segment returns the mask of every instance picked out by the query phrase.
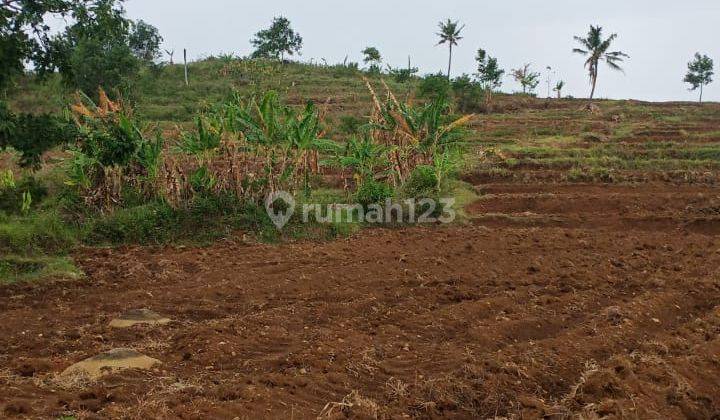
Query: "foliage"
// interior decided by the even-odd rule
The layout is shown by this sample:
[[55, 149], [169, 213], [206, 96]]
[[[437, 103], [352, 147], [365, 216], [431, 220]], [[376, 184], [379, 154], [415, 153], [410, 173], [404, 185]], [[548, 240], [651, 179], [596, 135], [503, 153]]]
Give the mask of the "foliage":
[[525, 64], [522, 68], [516, 69], [512, 71], [513, 78], [521, 85], [524, 93], [532, 92], [536, 89], [539, 84], [540, 80], [540, 73], [531, 71], [531, 64]]
[[16, 214], [27, 213], [33, 204], [34, 199], [36, 205], [48, 195], [48, 189], [33, 177], [26, 177], [16, 182], [11, 171], [0, 173], [0, 211], [9, 214]]
[[128, 43], [135, 56], [146, 63], [150, 63], [154, 62], [161, 57], [160, 46], [163, 40], [157, 28], [141, 20], [137, 22], [131, 22], [130, 31], [128, 38]]
[[302, 47], [303, 41], [302, 37], [292, 29], [290, 21], [286, 18], [281, 16], [273, 19], [270, 28], [259, 31], [251, 42], [255, 49], [252, 55], [253, 58], [272, 58], [284, 60], [285, 54], [291, 55], [299, 54]]
[[700, 53], [696, 53], [693, 61], [688, 64], [688, 72], [683, 81], [691, 85], [690, 91], [694, 91], [700, 88], [700, 102], [702, 102], [703, 87], [713, 82], [712, 76], [714, 75], [714, 63], [712, 59], [706, 55], [701, 55]]
[[72, 14], [75, 22], [62, 32], [51, 37], [47, 41], [48, 49], [39, 60], [38, 71], [42, 74], [49, 74], [57, 70], [69, 86], [80, 89], [88, 94], [94, 94], [99, 87], [108, 90], [127, 90], [129, 81], [138, 73], [139, 61], [135, 56], [130, 44], [132, 22], [126, 18], [124, 8], [114, 0], [97, 0], [88, 4], [83, 3], [74, 8]]
[[435, 193], [440, 184], [434, 167], [429, 165], [420, 165], [414, 169], [403, 188], [403, 192], [405, 196], [413, 198], [427, 197]]
[[588, 57], [584, 65], [588, 68], [592, 89], [589, 99], [593, 100], [598, 76], [599, 65], [600, 61], [605, 61], [612, 70], [623, 71], [619, 64], [624, 61], [624, 58], [629, 58], [628, 55], [620, 51], [608, 51], [613, 41], [617, 38], [617, 34], [612, 34], [604, 40], [602, 34], [603, 28], [599, 26], [591, 26], [588, 35], [584, 38], [576, 36], [573, 38], [581, 44], [583, 48], [574, 48], [573, 52], [583, 55]]
[[155, 194], [153, 182], [159, 170], [163, 140], [160, 136], [150, 139], [140, 128], [132, 116], [132, 110], [121, 101], [112, 102], [102, 89], [99, 93], [100, 100], [97, 106], [89, 97], [78, 94], [77, 102], [72, 108], [79, 133], [78, 147], [73, 152], [70, 171], [70, 184], [78, 187], [87, 204], [109, 208], [121, 202], [122, 187], [127, 183], [137, 186], [143, 185], [148, 195]]
[[437, 73], [439, 74], [434, 74], [428, 75], [423, 78], [418, 86], [418, 93], [420, 97], [435, 100], [441, 98], [447, 99], [449, 96], [451, 88], [451, 84], [448, 80], [445, 75]]
[[365, 180], [359, 185], [357, 190], [355, 193], [355, 199], [360, 205], [367, 206], [371, 204], [384, 204], [386, 200], [394, 196], [393, 188], [389, 185], [371, 178]]
[[387, 98], [384, 102], [380, 101], [371, 85], [365, 80], [374, 100], [375, 108], [370, 120], [372, 141], [387, 148], [388, 166], [385, 172], [391, 175], [394, 186], [402, 186], [415, 168], [420, 165], [434, 165], [436, 158], [448, 152], [460, 149], [463, 145], [465, 135], [463, 127], [473, 119], [472, 115], [465, 116], [448, 123], [450, 105], [447, 97], [438, 97], [427, 103], [420, 106], [414, 106], [399, 102], [386, 85]]
[[321, 117], [314, 104], [309, 103], [302, 109], [293, 108], [282, 103], [277, 93], [270, 91], [259, 97], [253, 97], [247, 100], [236, 94], [227, 101], [213, 107], [196, 120], [196, 131], [183, 133], [180, 151], [192, 154], [192, 159], [188, 160], [186, 156], [173, 156], [174, 163], [162, 176], [167, 192], [165, 198], [174, 205], [182, 206], [201, 195], [219, 196], [229, 194], [241, 199], [256, 203], [262, 202], [268, 193], [279, 190], [292, 191], [302, 185], [305, 190], [309, 190], [311, 175], [319, 172], [319, 153], [324, 150], [337, 149], [337, 144], [323, 139], [324, 131]]
[[71, 142], [75, 137], [75, 131], [70, 123], [65, 119], [47, 114], [37, 115], [27, 114], [15, 115], [6, 109], [0, 108], [2, 119], [0, 123], [0, 148], [11, 147], [21, 154], [20, 163], [21, 167], [31, 167], [37, 169], [40, 165], [41, 158], [44, 153], [61, 144]]
[[380, 73], [380, 67], [382, 64], [382, 57], [378, 49], [374, 47], [367, 47], [361, 52], [364, 56], [363, 62], [367, 65], [370, 64], [369, 71], [372, 73]]
[[393, 68], [388, 65], [388, 70], [390, 74], [397, 83], [406, 83], [410, 81], [419, 71], [418, 67], [400, 68]]
[[565, 82], [561, 80], [557, 82], [557, 83], [553, 90], [556, 92], [557, 92], [557, 98], [560, 99], [561, 99], [562, 95], [562, 91], [565, 85]]
[[482, 86], [480, 82], [472, 80], [472, 78], [468, 75], [463, 75], [453, 80], [452, 84], [452, 88], [457, 105], [458, 110], [463, 113], [470, 112], [480, 111], [483, 100], [486, 99], [490, 92]]
[[8, 86], [13, 77], [23, 72], [25, 61], [36, 61], [38, 56], [42, 55], [45, 49], [45, 40], [50, 29], [46, 22], [49, 15], [58, 16], [64, 16], [80, 1], [76, 0], [4, 0], [0, 9], [0, 58], [0, 90]]
[[452, 51], [454, 46], [457, 46], [459, 41], [463, 39], [460, 35], [465, 26], [460, 26], [459, 22], [449, 19], [445, 22], [440, 22], [439, 27], [440, 31], [436, 34], [440, 39], [437, 45], [447, 44], [449, 48], [449, 58], [447, 78], [449, 81], [450, 79], [452, 60]]
[[361, 184], [365, 180], [373, 178], [376, 174], [381, 176], [384, 175], [381, 171], [388, 166], [389, 162], [387, 158], [387, 148], [383, 145], [375, 143], [370, 135], [365, 135], [359, 138], [355, 137], [351, 138], [346, 144], [342, 154], [338, 159], [340, 166], [351, 169], [356, 183]]
[[485, 89], [492, 91], [498, 89], [502, 84], [502, 78], [505, 73], [505, 71], [499, 67], [497, 59], [488, 55], [485, 50], [479, 49], [476, 56], [476, 60], [478, 64], [477, 76], [479, 81]]

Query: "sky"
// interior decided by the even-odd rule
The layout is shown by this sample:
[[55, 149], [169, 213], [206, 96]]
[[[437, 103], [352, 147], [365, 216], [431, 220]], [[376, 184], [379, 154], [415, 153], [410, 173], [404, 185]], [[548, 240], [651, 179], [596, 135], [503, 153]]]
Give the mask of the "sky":
[[715, 59], [718, 81], [705, 89], [705, 99], [720, 102], [720, 0], [524, 0], [502, 1], [466, 0], [373, 0], [351, 1], [327, 0], [265, 0], [261, 1], [221, 0], [127, 0], [126, 7], [129, 18], [144, 20], [158, 27], [165, 40], [164, 48], [176, 50], [176, 60], [186, 47], [192, 59], [220, 53], [233, 53], [241, 57], [252, 53], [250, 40], [257, 31], [268, 26], [274, 16], [283, 15], [290, 19], [294, 28], [304, 39], [301, 61], [326, 59], [329, 63], [342, 62], [347, 55], [351, 61], [360, 62], [365, 46], [376, 46], [382, 54], [385, 63], [397, 67], [407, 67], [408, 55], [423, 74], [446, 70], [448, 53], [446, 46], [437, 46], [437, 22], [450, 18], [464, 23], [463, 38], [454, 53], [453, 76], [475, 72], [475, 53], [480, 46], [497, 58], [506, 72], [502, 91], [515, 91], [521, 88], [508, 75], [511, 70], [530, 62], [534, 69], [543, 73], [543, 82], [537, 89], [541, 96], [547, 96], [546, 67], [553, 67], [552, 79], [566, 81], [565, 94], [586, 98], [590, 90], [587, 71], [583, 69], [584, 59], [571, 51], [576, 45], [573, 35], [586, 35], [590, 24], [602, 26], [607, 33], [618, 33], [618, 38], [611, 49], [625, 51], [630, 57], [624, 65], [625, 73], [617, 72], [604, 65], [600, 68], [597, 97], [656, 101], [697, 100], [697, 92], [688, 92], [688, 86], [682, 82], [689, 61], [697, 50]]

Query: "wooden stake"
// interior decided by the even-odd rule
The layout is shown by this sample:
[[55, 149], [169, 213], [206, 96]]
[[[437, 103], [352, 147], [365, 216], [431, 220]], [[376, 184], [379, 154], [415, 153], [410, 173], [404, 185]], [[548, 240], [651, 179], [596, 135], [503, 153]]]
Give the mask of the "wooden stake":
[[189, 86], [188, 70], [187, 57], [187, 49], [184, 49], [184, 68], [185, 82], [186, 86]]

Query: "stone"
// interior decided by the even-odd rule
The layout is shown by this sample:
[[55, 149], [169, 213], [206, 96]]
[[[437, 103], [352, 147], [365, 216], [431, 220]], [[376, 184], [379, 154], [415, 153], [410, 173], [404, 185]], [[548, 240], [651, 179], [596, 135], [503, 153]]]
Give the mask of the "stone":
[[90, 379], [97, 379], [105, 375], [118, 371], [128, 369], [135, 369], [148, 370], [161, 363], [159, 360], [144, 355], [134, 350], [125, 348], [118, 348], [89, 358], [70, 366], [62, 372], [61, 376], [84, 376]]
[[109, 325], [115, 328], [128, 328], [138, 324], [151, 325], [164, 325], [169, 323], [172, 320], [148, 309], [136, 309], [134, 310], [130, 310], [124, 313], [118, 318], [112, 320]]

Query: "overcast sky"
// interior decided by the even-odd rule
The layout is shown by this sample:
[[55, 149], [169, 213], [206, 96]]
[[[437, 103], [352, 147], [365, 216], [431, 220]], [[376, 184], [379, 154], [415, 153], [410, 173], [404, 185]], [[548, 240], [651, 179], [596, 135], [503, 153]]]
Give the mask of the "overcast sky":
[[[631, 55], [625, 66], [625, 74], [612, 71], [604, 65], [600, 71], [597, 95], [601, 97], [652, 100], [694, 100], [698, 97], [682, 81], [688, 62], [696, 51], [710, 55], [720, 67], [720, 0], [714, 0], [520, 0], [487, 2], [480, 0], [374, 0], [352, 1], [326, 0], [273, 0], [255, 1], [223, 0], [127, 0], [126, 7], [131, 18], [145, 20], [160, 28], [167, 48], [177, 50], [176, 58], [187, 47], [192, 58], [224, 52], [244, 56], [252, 52], [249, 41], [258, 30], [269, 25], [274, 16], [283, 15], [290, 19], [294, 28], [304, 37], [303, 60], [324, 58], [331, 63], [342, 62], [347, 54], [352, 61], [361, 61], [361, 50], [367, 46], [376, 46], [381, 52], [386, 63], [395, 66], [406, 66], [408, 54], [423, 73], [442, 71], [447, 65], [447, 48], [437, 45], [437, 23], [447, 18], [457, 19], [466, 25], [460, 45], [455, 52], [453, 74], [471, 73], [475, 70], [474, 55], [480, 46], [498, 59], [507, 72], [527, 62], [543, 72], [550, 65], [556, 73], [555, 77], [566, 81], [566, 93], [579, 97], [588, 95], [590, 89], [582, 57], [571, 52], [575, 44], [573, 35], [585, 35], [590, 24], [599, 24], [609, 33], [616, 32], [620, 36], [613, 47]], [[706, 99], [720, 101], [720, 71], [717, 67], [719, 80], [706, 90]], [[502, 89], [509, 92], [520, 88], [507, 75]], [[537, 89], [545, 96], [547, 89], [544, 84]]]

